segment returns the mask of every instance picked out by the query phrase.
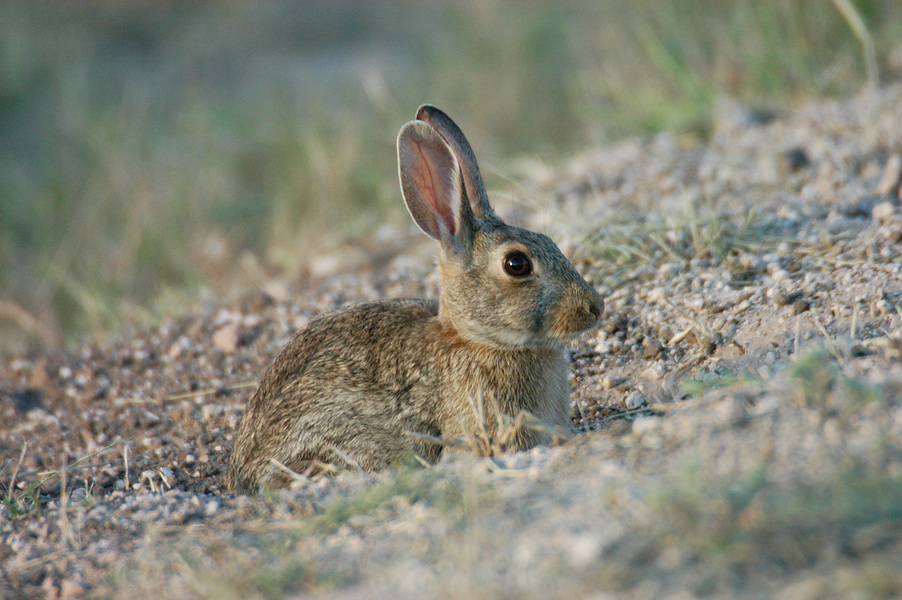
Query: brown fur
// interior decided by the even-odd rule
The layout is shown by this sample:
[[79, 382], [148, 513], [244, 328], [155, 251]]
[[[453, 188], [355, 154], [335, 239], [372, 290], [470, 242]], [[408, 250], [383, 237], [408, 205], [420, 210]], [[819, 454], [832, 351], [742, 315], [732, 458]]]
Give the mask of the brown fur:
[[[367, 470], [379, 470], [411, 460], [414, 454], [432, 463], [440, 457], [441, 447], [407, 435], [410, 431], [453, 439], [475, 430], [477, 424], [468, 399], [480, 396], [487, 401], [486, 413], [515, 416], [525, 410], [549, 426], [567, 427], [570, 408], [565, 341], [597, 325], [604, 303], [546, 236], [504, 224], [490, 208], [470, 146], [451, 119], [433, 107], [424, 106], [399, 135], [399, 169], [405, 201], [417, 225], [438, 242], [442, 291], [439, 301], [399, 300], [356, 305], [317, 317], [287, 345], [265, 374], [243, 417], [230, 459], [229, 491], [244, 492], [285, 483], [272, 459], [301, 470], [314, 462], [352, 464]], [[514, 250], [530, 258], [534, 271], [529, 277], [513, 277], [504, 272], [503, 259]], [[519, 431], [514, 446], [523, 450], [550, 441], [549, 435], [530, 428]]]

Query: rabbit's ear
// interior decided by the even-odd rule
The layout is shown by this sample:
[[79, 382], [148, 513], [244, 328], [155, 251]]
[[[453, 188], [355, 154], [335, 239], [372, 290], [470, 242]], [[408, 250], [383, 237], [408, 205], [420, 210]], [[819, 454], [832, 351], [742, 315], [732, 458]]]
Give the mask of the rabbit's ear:
[[408, 210], [420, 229], [449, 249], [462, 250], [467, 246], [472, 228], [472, 215], [461, 189], [461, 173], [459, 164], [447, 142], [433, 127], [423, 121], [411, 121], [402, 127], [398, 139], [399, 174], [402, 192]]
[[424, 104], [417, 111], [416, 118], [429, 124], [437, 130], [450, 145], [459, 162], [467, 197], [473, 214], [480, 219], [490, 218], [493, 214], [481, 176], [475, 155], [468, 141], [456, 123], [443, 111], [432, 105]]

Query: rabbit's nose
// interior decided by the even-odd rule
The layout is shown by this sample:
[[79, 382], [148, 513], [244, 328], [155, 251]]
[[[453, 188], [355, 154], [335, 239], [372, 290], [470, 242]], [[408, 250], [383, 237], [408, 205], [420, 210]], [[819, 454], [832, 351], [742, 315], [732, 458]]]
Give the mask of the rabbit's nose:
[[603, 299], [598, 298], [596, 302], [590, 303], [589, 307], [589, 311], [593, 316], [596, 323], [598, 322], [604, 310], [604, 303]]
[[603, 308], [596, 304], [591, 304], [589, 310], [596, 320], [598, 320], [602, 314]]

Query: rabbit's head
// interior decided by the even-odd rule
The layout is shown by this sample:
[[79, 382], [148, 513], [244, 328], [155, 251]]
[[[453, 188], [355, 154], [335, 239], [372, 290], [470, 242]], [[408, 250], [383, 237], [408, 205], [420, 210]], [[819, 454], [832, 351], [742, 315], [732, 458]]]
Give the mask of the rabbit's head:
[[465, 341], [511, 348], [556, 346], [597, 325], [603, 311], [603, 299], [579, 274], [554, 243], [547, 236], [505, 224], [491, 209], [471, 146], [458, 127], [444, 112], [425, 104], [417, 111], [417, 119], [403, 126], [398, 138], [399, 174], [406, 206], [417, 225], [438, 243], [438, 261], [442, 287], [438, 317], [450, 335], [460, 335]]

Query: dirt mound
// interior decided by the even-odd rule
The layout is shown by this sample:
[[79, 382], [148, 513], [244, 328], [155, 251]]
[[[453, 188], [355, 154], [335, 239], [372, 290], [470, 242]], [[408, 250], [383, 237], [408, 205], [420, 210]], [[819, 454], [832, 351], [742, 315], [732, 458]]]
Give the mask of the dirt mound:
[[776, 117], [725, 104], [710, 140], [674, 133], [593, 150], [530, 185], [551, 202], [534, 213], [515, 205], [509, 214], [553, 235], [607, 300], [603, 328], [573, 344], [574, 428], [586, 432], [563, 446], [490, 459], [459, 457], [430, 469], [377, 475], [345, 474], [266, 497], [223, 497], [223, 477], [235, 427], [260, 375], [288, 339], [316, 313], [354, 301], [403, 296], [436, 297], [430, 244], [413, 230], [388, 231], [311, 262], [309, 280], [298, 290], [277, 282], [233, 305], [211, 306], [111, 344], [0, 365], [0, 461], [4, 491], [0, 519], [3, 598], [55, 596], [277, 597], [293, 593], [345, 597], [580, 597], [601, 590], [637, 598], [678, 595], [824, 597], [862, 592], [869, 598], [902, 592], [900, 505], [902, 474], [902, 88], [893, 88]]

